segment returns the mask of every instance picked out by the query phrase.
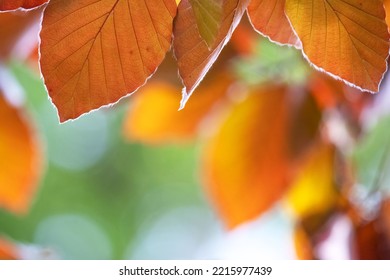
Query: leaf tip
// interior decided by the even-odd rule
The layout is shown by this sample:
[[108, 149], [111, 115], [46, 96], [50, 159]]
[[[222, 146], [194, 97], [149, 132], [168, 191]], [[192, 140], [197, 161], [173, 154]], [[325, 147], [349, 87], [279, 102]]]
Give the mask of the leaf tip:
[[179, 111], [184, 109], [186, 104], [189, 99], [191, 95], [191, 93], [187, 93], [187, 89], [185, 88], [183, 88], [182, 93], [182, 98], [180, 102], [180, 104]]

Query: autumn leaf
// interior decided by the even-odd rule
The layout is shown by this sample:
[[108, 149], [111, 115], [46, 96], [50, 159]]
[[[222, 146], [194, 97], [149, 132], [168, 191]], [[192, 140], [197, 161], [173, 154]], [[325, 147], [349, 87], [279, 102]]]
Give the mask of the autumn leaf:
[[339, 194], [336, 185], [334, 181], [335, 177], [334, 170], [334, 148], [329, 145], [321, 144], [311, 150], [306, 157], [299, 172], [286, 196], [286, 201], [288, 206], [296, 216], [302, 219], [308, 216], [318, 213], [325, 213], [335, 209], [339, 199]]
[[388, 26], [390, 26], [390, 0], [383, 0], [384, 5], [386, 12], [386, 21]]
[[45, 3], [49, 1], [47, 0], [0, 0], [0, 11], [7, 11], [19, 9], [21, 8], [26, 9], [31, 9], [39, 6], [44, 4]]
[[293, 235], [293, 239], [296, 252], [297, 258], [301, 260], [310, 260], [315, 259], [315, 257], [313, 245], [310, 239], [310, 238], [304, 228], [301, 224], [299, 224], [295, 226]]
[[188, 99], [199, 84], [218, 57], [224, 47], [227, 43], [242, 17], [248, 4], [249, 0], [223, 0], [223, 11], [222, 16], [223, 20], [214, 44], [210, 49], [206, 42], [201, 38], [198, 27], [196, 17], [189, 0], [182, 0], [178, 7], [178, 12], [174, 26], [174, 43], [173, 41], [174, 52], [178, 62], [179, 73], [185, 87], [183, 90], [183, 96], [181, 106], [183, 108]]
[[16, 246], [7, 240], [4, 240], [6, 239], [0, 237], [0, 260], [15, 260], [19, 258]]
[[114, 0], [106, 1], [84, 0], [79, 1], [51, 0], [46, 8], [43, 19], [41, 35], [41, 68], [47, 89], [52, 100], [58, 109], [60, 120], [64, 121], [75, 118], [94, 109], [117, 102], [121, 98], [133, 92], [145, 83], [162, 61], [171, 44], [173, 19], [176, 13], [177, 6], [175, 0]]
[[222, 4], [223, 0], [212, 0], [214, 1], [206, 0], [189, 0], [196, 19], [198, 29], [201, 36], [205, 41], [209, 48], [211, 48], [216, 40], [221, 23], [222, 20], [223, 6]]
[[18, 214], [25, 213], [29, 207], [37, 186], [42, 167], [41, 160], [41, 150], [35, 132], [31, 127], [26, 118], [23, 114], [8, 104], [4, 98], [0, 94], [0, 156], [2, 160], [0, 162], [0, 206], [8, 210]]
[[223, 73], [214, 76], [215, 80], [210, 83], [204, 83], [199, 87], [197, 95], [193, 97], [192, 104], [181, 111], [177, 111], [177, 105], [180, 98], [180, 88], [165, 82], [159, 81], [150, 83], [140, 90], [138, 94], [133, 98], [129, 112], [126, 118], [124, 129], [124, 133], [127, 139], [134, 141], [139, 141], [153, 144], [171, 142], [179, 142], [193, 139], [199, 131], [202, 125], [205, 120], [210, 121], [210, 115], [214, 108], [223, 101], [232, 82], [232, 78], [228, 75]]
[[390, 216], [390, 200], [387, 198], [382, 201], [379, 208], [377, 213], [372, 219], [368, 221], [364, 220], [357, 224], [355, 230], [355, 238], [356, 258], [364, 260], [390, 260], [390, 222], [389, 224]]
[[248, 14], [254, 28], [261, 34], [268, 37], [273, 41], [282, 44], [292, 45], [293, 46], [300, 47], [300, 41], [294, 33], [289, 22], [287, 17], [284, 11], [285, 5], [285, 0], [251, 0], [251, 1], [248, 7]]
[[288, 179], [287, 172], [288, 166], [286, 134], [287, 130], [287, 104], [285, 100], [285, 88], [270, 86], [253, 93], [245, 100], [234, 107], [215, 135], [210, 140], [204, 151], [203, 167], [206, 189], [225, 224], [231, 229], [243, 222], [253, 219], [266, 210], [283, 195], [288, 186]]
[[304, 54], [315, 67], [323, 70], [332, 75], [342, 79], [348, 83], [367, 91], [377, 92], [384, 74], [387, 69], [386, 61], [389, 53], [389, 39], [388, 28], [385, 21], [385, 13], [382, 0], [365, 1], [361, 0], [286, 0], [286, 13], [294, 29], [302, 42]]

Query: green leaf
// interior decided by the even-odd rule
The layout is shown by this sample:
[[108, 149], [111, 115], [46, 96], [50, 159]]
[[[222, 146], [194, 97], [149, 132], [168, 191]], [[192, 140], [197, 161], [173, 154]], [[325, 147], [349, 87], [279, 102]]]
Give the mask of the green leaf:
[[222, 22], [223, 6], [223, 0], [189, 0], [196, 18], [198, 29], [201, 36], [206, 43], [209, 48], [211, 48], [215, 42], [220, 27]]
[[359, 142], [352, 156], [353, 163], [355, 168], [358, 181], [360, 186], [362, 186], [367, 192], [372, 193], [378, 191], [384, 191], [388, 193], [390, 192], [390, 175], [389, 171], [390, 165], [390, 134], [389, 130], [390, 120], [390, 115], [380, 120], [376, 126]]

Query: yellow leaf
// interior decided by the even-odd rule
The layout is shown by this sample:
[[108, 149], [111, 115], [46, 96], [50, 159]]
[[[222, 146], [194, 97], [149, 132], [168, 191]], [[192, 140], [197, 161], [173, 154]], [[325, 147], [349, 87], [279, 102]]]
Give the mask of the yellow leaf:
[[281, 44], [286, 44], [298, 47], [300, 46], [300, 41], [294, 33], [291, 27], [287, 17], [284, 12], [285, 4], [285, 0], [251, 0], [251, 1], [248, 7], [248, 14], [251, 21], [255, 29], [263, 35], [269, 37], [271, 40]]
[[387, 69], [386, 61], [389, 53], [389, 37], [388, 30], [385, 20], [385, 13], [382, 0], [286, 0], [286, 13], [291, 23], [302, 43], [305, 56], [317, 67], [363, 90], [377, 92], [384, 74]]
[[42, 157], [41, 150], [34, 131], [30, 126], [25, 117], [16, 109], [10, 106], [0, 94], [0, 158], [2, 159], [0, 162], [0, 207], [1, 207], [19, 214], [25, 213], [28, 209], [35, 193], [42, 167]]
[[314, 214], [327, 212], [335, 207], [339, 198], [338, 192], [334, 182], [334, 150], [331, 146], [322, 144], [311, 151], [302, 165], [296, 178], [286, 196], [286, 200], [293, 213], [301, 219]]
[[162, 61], [171, 44], [173, 19], [176, 13], [177, 7], [175, 0], [110, 0], [106, 1], [86, 0], [73, 1], [63, 0], [51, 0], [45, 11], [42, 25], [41, 38], [41, 68], [50, 97], [58, 109], [60, 120], [64, 121], [75, 118], [94, 109], [117, 102], [121, 98], [133, 92], [145, 83], [147, 78], [151, 76]]

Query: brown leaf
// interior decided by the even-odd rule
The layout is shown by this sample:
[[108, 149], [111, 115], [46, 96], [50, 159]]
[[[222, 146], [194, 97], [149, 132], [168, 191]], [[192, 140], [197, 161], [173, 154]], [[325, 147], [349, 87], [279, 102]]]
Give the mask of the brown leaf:
[[183, 108], [186, 102], [190, 96], [216, 60], [224, 47], [229, 40], [233, 32], [240, 21], [250, 0], [223, 0], [223, 19], [217, 37], [213, 46], [209, 48], [206, 43], [201, 37], [198, 29], [195, 14], [188, 0], [182, 0], [178, 7], [178, 14], [175, 20], [174, 29], [174, 52], [178, 62], [179, 73], [185, 87], [183, 90], [183, 97], [181, 107]]
[[251, 21], [255, 29], [261, 34], [268, 37], [273, 41], [282, 44], [292, 45], [293, 46], [300, 47], [301, 44], [298, 38], [294, 33], [289, 22], [287, 17], [284, 11], [285, 5], [286, 0], [251, 0], [251, 1], [248, 7], [248, 14]]
[[384, 74], [387, 69], [386, 61], [389, 53], [389, 37], [388, 30], [385, 20], [385, 13], [382, 0], [372, 0], [368, 1], [360, 0], [286, 0], [286, 13], [294, 29], [302, 42], [304, 54], [315, 67], [323, 70], [332, 75], [342, 79], [348, 83], [365, 90], [377, 92]]
[[26, 9], [30, 9], [35, 8], [43, 4], [49, 1], [47, 0], [0, 0], [0, 11], [7, 11], [19, 9], [21, 8]]
[[145, 83], [147, 78], [151, 76], [162, 61], [171, 44], [173, 19], [176, 13], [177, 6], [175, 0], [110, 0], [106, 1], [84, 0], [77, 1], [59, 0], [51, 0], [44, 13], [41, 35], [41, 67], [47, 89], [52, 100], [58, 109], [60, 120], [64, 121], [75, 118], [94, 109], [117, 102], [121, 98], [134, 91]]
[[10, 106], [0, 93], [0, 156], [2, 160], [0, 162], [0, 206], [10, 211], [20, 214], [25, 213], [28, 209], [34, 196], [37, 186], [42, 167], [42, 157], [41, 150], [34, 131], [20, 111]]
[[363, 221], [357, 225], [356, 230], [356, 258], [366, 260], [390, 260], [390, 201], [388, 198], [387, 200], [383, 201], [376, 217], [369, 221]]

